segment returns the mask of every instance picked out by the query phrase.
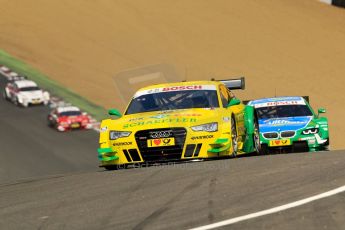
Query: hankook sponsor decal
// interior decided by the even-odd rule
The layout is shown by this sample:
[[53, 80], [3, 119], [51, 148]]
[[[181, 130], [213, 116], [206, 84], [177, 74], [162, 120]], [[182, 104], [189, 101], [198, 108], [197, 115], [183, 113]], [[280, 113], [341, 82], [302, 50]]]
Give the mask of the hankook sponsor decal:
[[113, 146], [119, 146], [132, 145], [132, 142], [117, 142], [113, 143]]
[[202, 136], [195, 136], [191, 137], [192, 140], [207, 139], [213, 138], [215, 136], [211, 135], [206, 135]]

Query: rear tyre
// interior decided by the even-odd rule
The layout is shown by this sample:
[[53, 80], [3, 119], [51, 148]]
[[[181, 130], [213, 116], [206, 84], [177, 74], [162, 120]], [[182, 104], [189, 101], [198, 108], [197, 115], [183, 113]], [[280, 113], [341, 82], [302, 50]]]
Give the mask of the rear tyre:
[[8, 97], [5, 89], [3, 92], [3, 98], [8, 101], [9, 101], [9, 97]]
[[236, 123], [234, 118], [232, 116], [231, 121], [231, 138], [233, 149], [233, 153], [232, 151], [231, 157], [235, 157], [237, 156], [238, 148], [237, 136]]

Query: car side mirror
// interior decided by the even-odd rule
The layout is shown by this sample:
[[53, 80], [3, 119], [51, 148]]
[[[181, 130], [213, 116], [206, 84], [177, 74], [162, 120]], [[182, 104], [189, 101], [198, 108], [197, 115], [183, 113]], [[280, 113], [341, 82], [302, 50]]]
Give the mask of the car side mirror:
[[323, 113], [326, 113], [326, 109], [322, 108], [319, 108], [318, 111], [318, 116]]
[[242, 102], [240, 100], [236, 98], [232, 98], [228, 104], [227, 107], [234, 106], [234, 105], [238, 105]]
[[111, 115], [118, 116], [116, 117], [121, 117], [122, 116], [120, 112], [118, 110], [114, 109], [110, 109], [109, 111], [108, 109], [108, 114]]

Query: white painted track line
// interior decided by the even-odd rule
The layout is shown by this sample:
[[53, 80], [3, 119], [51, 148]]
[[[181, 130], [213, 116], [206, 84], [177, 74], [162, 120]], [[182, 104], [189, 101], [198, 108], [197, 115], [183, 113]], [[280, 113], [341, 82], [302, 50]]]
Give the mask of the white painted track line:
[[192, 230], [204, 230], [213, 229], [229, 225], [243, 221], [255, 218], [262, 216], [271, 214], [275, 213], [296, 207], [315, 201], [321, 199], [335, 195], [339, 193], [345, 192], [345, 185], [343, 186], [342, 186], [324, 193], [319, 194], [314, 196], [290, 203], [280, 206], [269, 209], [264, 210], [254, 213], [249, 214], [242, 216], [237, 217], [222, 221], [217, 223], [206, 225], [191, 229]]

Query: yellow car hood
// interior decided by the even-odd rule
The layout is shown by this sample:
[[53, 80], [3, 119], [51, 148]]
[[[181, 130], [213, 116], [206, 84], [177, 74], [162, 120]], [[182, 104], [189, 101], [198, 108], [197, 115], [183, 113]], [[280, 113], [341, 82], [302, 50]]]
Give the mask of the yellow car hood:
[[121, 118], [113, 122], [114, 127], [109, 127], [113, 130], [127, 130], [131, 131], [136, 130], [150, 129], [172, 127], [187, 127], [213, 122], [220, 121], [221, 117], [220, 114], [219, 109], [185, 109], [183, 110], [177, 110], [154, 112], [149, 112], [137, 114], [129, 115], [125, 115]]

